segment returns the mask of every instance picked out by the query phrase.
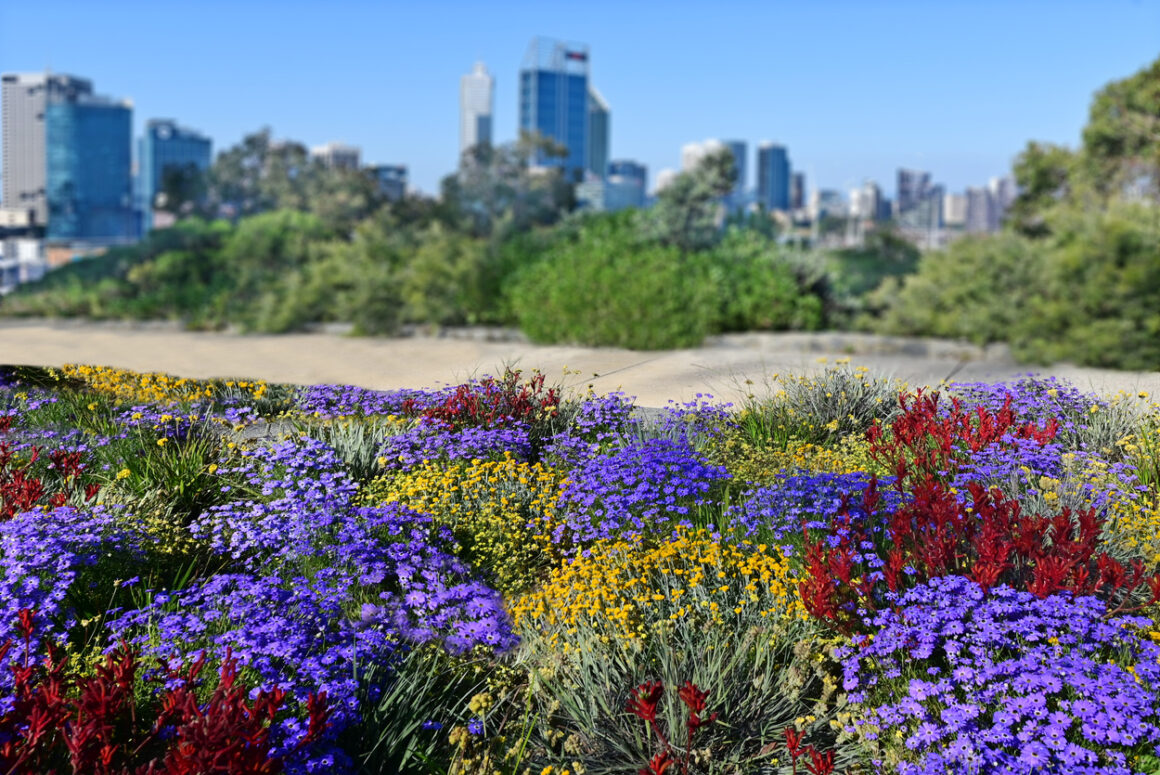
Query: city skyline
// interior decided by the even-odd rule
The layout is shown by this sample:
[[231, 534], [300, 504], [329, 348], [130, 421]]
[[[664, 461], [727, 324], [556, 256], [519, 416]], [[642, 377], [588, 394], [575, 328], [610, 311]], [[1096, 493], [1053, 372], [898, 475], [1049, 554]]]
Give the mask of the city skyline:
[[[1127, 77], [1155, 59], [1160, 2], [1108, 2], [1094, 15], [1089, 4], [1028, 3], [1015, 10], [995, 2], [934, 7], [893, 2], [873, 9], [838, 1], [818, 10], [732, 2], [723, 5], [643, 3], [626, 9], [599, 2], [576, 7], [507, 3], [486, 13], [465, 3], [441, 3], [422, 8], [382, 8], [359, 2], [338, 3], [326, 9], [349, 22], [334, 27], [342, 34], [320, 33], [307, 4], [252, 3], [240, 8], [215, 2], [158, 7], [136, 2], [114, 2], [97, 8], [47, 0], [34, 6], [6, 5], [0, 11], [0, 72], [62, 72], [93, 80], [101, 91], [133, 100], [133, 138], [142, 137], [146, 120], [169, 117], [212, 139], [216, 153], [267, 125], [277, 138], [298, 140], [311, 147], [339, 141], [361, 148], [364, 164], [406, 164], [411, 183], [426, 194], [437, 194], [440, 179], [454, 171], [459, 149], [459, 81], [479, 61], [495, 79], [493, 138], [499, 144], [516, 139], [519, 65], [529, 40], [540, 35], [584, 42], [591, 54], [591, 80], [613, 112], [609, 159], [633, 159], [649, 169], [651, 191], [663, 169], [680, 169], [681, 146], [709, 137], [745, 142], [754, 167], [757, 146], [766, 141], [784, 145], [809, 188], [847, 192], [867, 179], [877, 181], [890, 197], [898, 168], [925, 169], [949, 191], [962, 191], [1009, 172], [1012, 158], [1032, 139], [1076, 147], [1092, 94], [1111, 80]], [[908, 41], [905, 58], [892, 47], [892, 40]], [[293, 54], [309, 44], [310, 56]]]

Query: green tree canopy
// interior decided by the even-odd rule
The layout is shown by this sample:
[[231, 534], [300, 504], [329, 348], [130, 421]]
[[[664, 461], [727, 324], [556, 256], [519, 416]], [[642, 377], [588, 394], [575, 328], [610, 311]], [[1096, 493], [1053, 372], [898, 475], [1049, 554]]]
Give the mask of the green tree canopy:
[[638, 227], [643, 235], [680, 249], [683, 254], [712, 246], [720, 236], [720, 226], [724, 219], [724, 207], [719, 200], [734, 189], [737, 173], [733, 152], [728, 148], [722, 148], [704, 156], [696, 168], [680, 174], [667, 186], [658, 193], [655, 207], [637, 214]]

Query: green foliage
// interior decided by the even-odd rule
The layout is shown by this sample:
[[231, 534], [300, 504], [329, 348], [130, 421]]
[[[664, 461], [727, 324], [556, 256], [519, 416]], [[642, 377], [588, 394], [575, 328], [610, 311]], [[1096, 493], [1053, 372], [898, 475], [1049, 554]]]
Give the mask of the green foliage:
[[1109, 196], [1125, 193], [1125, 187], [1139, 188], [1140, 192], [1155, 197], [1160, 193], [1160, 58], [1131, 77], [1110, 83], [1095, 95], [1083, 134], [1083, 151], [1085, 171], [1098, 190]]
[[972, 236], [955, 241], [945, 250], [924, 254], [916, 273], [899, 280], [889, 280], [868, 297], [868, 304], [886, 309], [875, 328], [882, 333], [905, 335], [921, 335], [965, 339], [979, 345], [1010, 339], [1013, 327], [1025, 320], [1028, 305], [1042, 284], [1043, 256], [1029, 241], [1009, 232], [994, 237]]
[[567, 156], [567, 149], [534, 133], [521, 132], [519, 141], [495, 147], [485, 143], [468, 149], [461, 160], [457, 174], [445, 177], [441, 183], [442, 199], [449, 204], [455, 213], [456, 227], [463, 232], [479, 237], [529, 229], [534, 224], [551, 224], [576, 205], [572, 182], [564, 180], [561, 168], [550, 168], [533, 171], [532, 166], [539, 154], [552, 159]]
[[916, 272], [921, 254], [919, 249], [892, 229], [884, 227], [869, 232], [862, 247], [837, 250], [826, 253], [826, 260], [834, 285], [833, 291], [843, 306], [853, 310], [859, 309], [865, 296], [878, 287], [888, 278], [901, 278]]
[[775, 374], [770, 378], [765, 395], [749, 394], [743, 404], [739, 419], [741, 427], [752, 442], [785, 450], [791, 440], [832, 444], [840, 438], [863, 435], [875, 422], [887, 425], [900, 411], [898, 397], [908, 386], [900, 380], [871, 375], [865, 367], [851, 368], [847, 363], [828, 367], [822, 373], [812, 376]]
[[719, 292], [720, 307], [714, 328], [720, 331], [775, 330], [816, 330], [822, 327], [824, 320], [823, 296], [826, 292], [826, 279], [820, 268], [811, 264], [811, 258], [780, 248], [768, 237], [757, 231], [729, 228], [719, 244], [708, 255]]
[[699, 257], [682, 257], [677, 248], [639, 242], [630, 222], [631, 212], [591, 217], [577, 241], [558, 245], [543, 261], [522, 272], [511, 291], [512, 306], [522, 329], [533, 341], [626, 347], [632, 349], [659, 349], [696, 346], [712, 329], [718, 292], [707, 262]]
[[659, 193], [654, 207], [638, 213], [638, 228], [646, 238], [679, 248], [682, 253], [707, 248], [715, 244], [719, 236], [719, 225], [724, 219], [724, 207], [719, 200], [733, 190], [737, 174], [734, 158], [731, 149], [723, 148], [705, 156], [695, 169], [679, 175]]
[[[444, 724], [443, 718], [456, 710], [465, 716], [469, 699], [485, 686], [486, 674], [495, 668], [469, 656], [452, 656], [437, 645], [426, 644], [407, 651], [394, 665], [368, 664], [362, 667], [359, 684], [361, 688], [360, 707], [365, 709], [356, 723], [345, 729], [340, 738], [340, 745], [357, 763], [358, 773], [390, 775], [413, 773], [417, 775], [446, 770], [450, 763], [446, 729], [427, 729], [422, 725], [429, 720]], [[372, 691], [372, 687], [382, 687], [382, 691]], [[465, 724], [468, 718], [455, 719]]]
[[1069, 212], [1055, 219], [1055, 234], [1051, 240], [1035, 294], [1014, 322], [1010, 340], [1015, 354], [1027, 359], [1047, 362], [1065, 359], [1089, 366], [1143, 370], [1160, 370], [1160, 251], [1160, 223], [1152, 206], [1112, 202], [1105, 211], [1094, 213]]

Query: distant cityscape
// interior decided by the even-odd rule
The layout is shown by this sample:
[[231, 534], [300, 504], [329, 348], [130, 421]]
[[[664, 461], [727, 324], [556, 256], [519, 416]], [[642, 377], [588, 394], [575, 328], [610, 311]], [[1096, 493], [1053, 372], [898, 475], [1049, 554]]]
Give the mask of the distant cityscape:
[[[706, 155], [727, 148], [732, 152], [737, 172], [736, 186], [720, 203], [720, 213], [760, 213], [775, 220], [784, 239], [809, 238], [812, 244], [830, 247], [857, 247], [873, 229], [890, 225], [921, 247], [938, 248], [963, 234], [997, 232], [1017, 193], [1013, 177], [999, 177], [960, 193], [949, 192], [925, 170], [898, 169], [894, 199], [886, 197], [877, 182], [869, 180], [845, 193], [831, 189], [810, 189], [804, 173], [793, 171], [787, 146], [769, 141], [758, 142], [751, 188], [748, 140], [710, 138], [680, 147], [680, 169], [660, 169], [650, 191], [647, 166], [633, 159], [611, 158], [612, 108], [591, 81], [588, 46], [538, 37], [530, 44], [519, 71], [519, 131], [539, 134], [561, 146], [561, 154], [535, 153], [534, 168], [559, 168], [576, 187], [577, 207], [598, 212], [650, 207], [680, 173], [693, 170]], [[46, 271], [103, 251], [110, 246], [135, 242], [150, 230], [171, 225], [176, 216], [165, 208], [163, 180], [174, 169], [210, 170], [213, 139], [168, 118], [149, 119], [133, 153], [131, 101], [96, 95], [92, 81], [78, 76], [46, 73], [0, 73], [0, 118], [3, 134], [0, 198], [0, 293], [42, 277]], [[474, 146], [494, 143], [494, 77], [480, 61], [460, 82], [460, 158]], [[410, 191], [406, 164], [363, 165], [359, 146], [332, 142], [310, 149], [310, 157], [331, 168], [361, 170], [372, 176], [385, 198], [396, 201]]]

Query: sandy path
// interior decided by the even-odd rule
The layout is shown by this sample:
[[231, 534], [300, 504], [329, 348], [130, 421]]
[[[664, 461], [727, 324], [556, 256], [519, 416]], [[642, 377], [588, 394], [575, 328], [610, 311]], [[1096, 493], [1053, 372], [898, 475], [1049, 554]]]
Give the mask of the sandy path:
[[944, 341], [891, 338], [851, 334], [751, 334], [719, 336], [697, 349], [639, 353], [622, 349], [532, 345], [517, 341], [481, 341], [480, 332], [453, 332], [451, 337], [357, 338], [322, 333], [275, 336], [184, 332], [165, 325], [0, 320], [0, 364], [62, 365], [66, 363], [90, 363], [194, 377], [252, 377], [298, 384], [343, 383], [378, 389], [433, 387], [488, 373], [499, 373], [505, 364], [545, 371], [549, 380], [582, 390], [589, 384], [599, 393], [622, 389], [643, 406], [664, 406], [669, 399], [685, 401], [702, 392], [733, 401], [743, 394], [745, 378], [760, 384], [772, 373], [806, 373], [822, 368], [818, 357], [850, 357], [852, 363], [917, 384], [933, 384], [953, 374], [954, 380], [1001, 380], [1032, 371], [1068, 379], [1080, 387], [1106, 393], [1124, 390], [1160, 395], [1160, 373], [1115, 372], [1062, 365], [1035, 369], [1015, 363], [1002, 348], [981, 349]]

